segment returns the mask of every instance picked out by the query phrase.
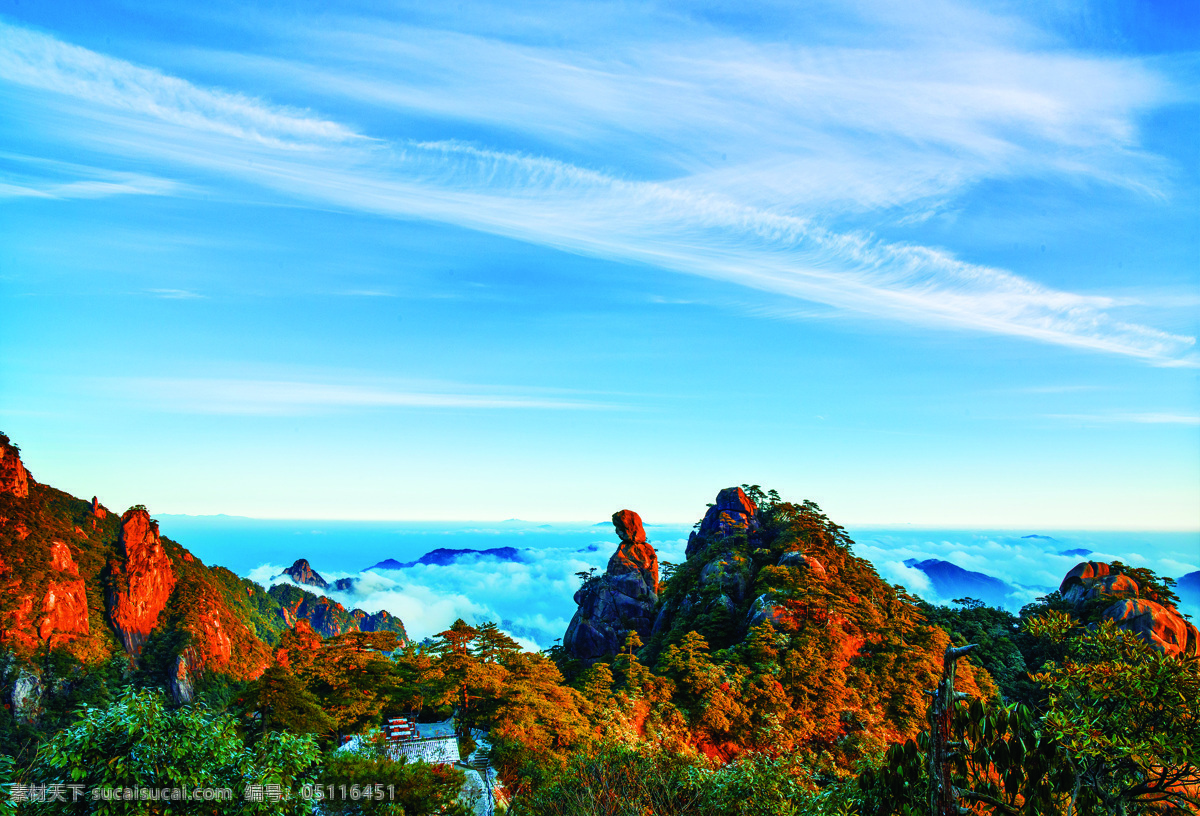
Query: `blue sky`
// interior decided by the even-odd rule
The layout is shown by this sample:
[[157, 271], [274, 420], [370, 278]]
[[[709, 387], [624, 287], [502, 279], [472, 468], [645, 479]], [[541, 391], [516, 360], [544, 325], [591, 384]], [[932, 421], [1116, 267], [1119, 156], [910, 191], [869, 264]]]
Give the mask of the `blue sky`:
[[675, 5], [630, 3], [40, 3], [0, 1], [0, 427], [20, 444], [36, 478], [118, 508], [143, 502], [156, 512], [303, 518], [596, 519], [628, 506], [654, 521], [692, 521], [721, 486], [750, 481], [817, 502], [840, 523], [1009, 528], [1196, 529], [1200, 526], [1200, 152], [1200, 14], [1194, 4], [881, 2]]

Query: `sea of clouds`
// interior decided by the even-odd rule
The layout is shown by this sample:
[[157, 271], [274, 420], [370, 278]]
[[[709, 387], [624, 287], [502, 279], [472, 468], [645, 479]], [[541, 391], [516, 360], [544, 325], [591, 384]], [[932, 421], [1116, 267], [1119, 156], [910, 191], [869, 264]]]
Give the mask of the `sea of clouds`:
[[[1149, 567], [1161, 576], [1175, 578], [1200, 569], [1200, 534], [1169, 532], [1100, 532], [1078, 531], [1035, 534], [1007, 531], [948, 531], [876, 530], [866, 529], [855, 532], [855, 553], [871, 562], [882, 577], [934, 603], [948, 603], [953, 599], [938, 596], [925, 572], [905, 565], [908, 560], [940, 559], [971, 571], [999, 578], [1012, 586], [1003, 606], [1015, 612], [1022, 606], [1058, 588], [1065, 574], [1080, 561], [1121, 561], [1133, 567]], [[1193, 615], [1200, 614], [1200, 606], [1181, 604], [1183, 611]]]
[[[619, 543], [609, 524], [607, 533], [599, 527], [587, 536], [595, 540], [579, 547], [579, 536], [556, 537], [548, 531], [544, 541], [529, 541], [530, 546], [518, 549], [518, 560], [510, 561], [492, 556], [461, 556], [454, 564], [419, 564], [403, 569], [338, 570], [336, 556], [309, 555], [310, 564], [329, 582], [346, 576], [355, 580], [353, 591], [343, 592], [328, 590], [321, 592], [347, 606], [373, 612], [383, 609], [400, 617], [411, 637], [419, 641], [445, 630], [458, 618], [472, 624], [494, 621], [526, 648], [536, 650], [547, 649], [562, 637], [575, 610], [573, 595], [582, 582], [577, 573], [595, 569], [601, 573]], [[674, 528], [665, 539], [653, 540], [661, 562], [682, 562], [687, 538]], [[293, 581], [280, 573], [288, 564], [261, 564], [246, 575], [264, 586]], [[477, 550], [497, 546], [491, 531], [481, 530]], [[456, 535], [454, 547], [472, 546]]]
[[[458, 529], [449, 541], [426, 540], [435, 546], [481, 549], [518, 543], [518, 560], [510, 561], [492, 556], [462, 556], [451, 565], [421, 564], [399, 570], [369, 569], [346, 565], [344, 552], [324, 551], [300, 552], [325, 579], [355, 578], [353, 590], [324, 592], [344, 605], [372, 612], [384, 609], [402, 618], [411, 637], [418, 640], [440, 633], [460, 618], [472, 624], [495, 621], [527, 649], [547, 649], [561, 638], [576, 608], [572, 596], [581, 583], [577, 573], [604, 569], [618, 542], [609, 524], [569, 528], [553, 525], [530, 525], [517, 532], [511, 527]], [[1200, 569], [1200, 533], [1056, 532], [1051, 535], [1018, 532], [881, 529], [851, 530], [856, 554], [871, 561], [883, 579], [937, 604], [952, 601], [938, 596], [925, 573], [904, 563], [907, 559], [937, 559], [1003, 580], [1012, 587], [1003, 604], [1012, 611], [1057, 588], [1066, 572], [1082, 560], [1120, 560], [1132, 566], [1147, 566], [1164, 576], [1175, 577]], [[688, 527], [648, 528], [661, 563], [683, 561]], [[289, 563], [261, 563], [246, 575], [265, 586], [291, 580], [280, 573]], [[1180, 610], [1200, 619], [1200, 606], [1184, 603]], [[415, 560], [421, 553], [397, 553], [398, 560]], [[1091, 550], [1091, 555], [1062, 554], [1079, 549]]]

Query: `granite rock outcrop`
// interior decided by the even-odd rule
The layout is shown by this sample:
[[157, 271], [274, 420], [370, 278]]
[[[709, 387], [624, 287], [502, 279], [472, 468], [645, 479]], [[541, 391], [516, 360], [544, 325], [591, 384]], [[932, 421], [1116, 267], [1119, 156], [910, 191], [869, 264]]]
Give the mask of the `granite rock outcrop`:
[[1153, 648], [1158, 651], [1173, 655], [1197, 655], [1200, 651], [1199, 635], [1196, 628], [1179, 615], [1175, 609], [1149, 600], [1128, 598], [1115, 603], [1103, 612], [1102, 619], [1115, 621], [1119, 627], [1136, 634]]
[[1078, 564], [1067, 573], [1058, 589], [1061, 597], [1079, 613], [1098, 604], [1104, 607], [1098, 619], [1114, 621], [1118, 627], [1136, 634], [1154, 649], [1175, 656], [1200, 655], [1200, 631], [1183, 617], [1175, 606], [1164, 601], [1154, 589], [1143, 585], [1135, 576], [1122, 571], [1119, 564], [1089, 561]]
[[827, 577], [825, 568], [815, 556], [805, 554], [799, 550], [792, 550], [782, 555], [777, 565], [784, 567], [796, 567], [809, 572], [819, 580], [823, 580]]
[[291, 567], [284, 569], [282, 574], [286, 575], [299, 584], [316, 587], [320, 589], [328, 589], [330, 585], [322, 576], [313, 569], [307, 559], [301, 558], [295, 561]]
[[319, 596], [290, 583], [280, 583], [271, 587], [268, 594], [278, 606], [276, 612], [281, 627], [292, 628], [300, 621], [305, 621], [319, 636], [332, 637], [352, 631], [391, 631], [399, 635], [402, 642], [408, 639], [401, 619], [383, 610], [375, 613], [368, 613], [360, 609], [347, 609], [341, 604], [326, 596]]
[[21, 667], [18, 671], [12, 687], [10, 697], [13, 716], [19, 722], [30, 724], [36, 721], [41, 712], [44, 689], [40, 674], [28, 667]]
[[714, 537], [724, 538], [739, 532], [751, 532], [758, 529], [758, 522], [756, 518], [757, 508], [755, 504], [740, 487], [731, 487], [720, 490], [716, 498], [716, 502], [707, 509], [698, 529], [690, 534], [685, 556], [690, 559], [704, 548]]
[[640, 516], [632, 511], [622, 509], [611, 517], [621, 543], [608, 562], [605, 574], [587, 580], [573, 597], [578, 607], [563, 638], [563, 648], [570, 656], [589, 664], [620, 652], [630, 631], [636, 632], [641, 640], [648, 638], [653, 627], [658, 596], [659, 574], [657, 554], [648, 542]]
[[10, 441], [7, 436], [0, 434], [0, 494], [9, 494], [19, 498], [26, 498], [29, 493], [29, 479], [28, 474], [21, 460], [18, 449]]
[[59, 540], [53, 540], [50, 551], [53, 576], [48, 583], [42, 602], [42, 620], [38, 627], [38, 636], [52, 647], [55, 640], [69, 639], [89, 633], [88, 605], [84, 581], [79, 576], [79, 569], [67, 544]]
[[108, 566], [108, 608], [109, 620], [128, 653], [132, 655], [138, 654], [158, 620], [176, 584], [176, 576], [169, 557], [161, 541], [157, 522], [151, 519], [144, 507], [129, 509], [122, 517], [117, 557], [110, 560]]
[[194, 701], [195, 693], [195, 679], [191, 671], [186, 654], [180, 654], [176, 658], [171, 667], [168, 679], [168, 689], [174, 702], [178, 705], [189, 704]]

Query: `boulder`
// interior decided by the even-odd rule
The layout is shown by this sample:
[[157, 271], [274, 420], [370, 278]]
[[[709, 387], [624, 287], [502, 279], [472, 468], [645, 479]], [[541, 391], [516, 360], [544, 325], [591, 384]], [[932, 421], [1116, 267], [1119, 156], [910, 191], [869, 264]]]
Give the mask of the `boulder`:
[[1109, 575], [1112, 571], [1111, 565], [1107, 563], [1089, 561], [1078, 564], [1067, 573], [1060, 585], [1059, 592], [1064, 595], [1068, 592], [1071, 586]]
[[10, 697], [13, 715], [16, 720], [28, 724], [34, 724], [41, 712], [41, 703], [44, 690], [40, 675], [28, 667], [23, 667], [19, 670], [13, 685]]
[[827, 578], [825, 568], [819, 560], [812, 556], [807, 556], [797, 549], [784, 553], [781, 557], [777, 565], [787, 567], [797, 567], [804, 570], [808, 570], [815, 577], [823, 581]]
[[178, 705], [189, 704], [194, 701], [195, 691], [195, 681], [190, 671], [188, 659], [183, 653], [176, 657], [171, 669], [169, 679], [169, 690], [173, 700]]
[[620, 648], [616, 631], [611, 625], [604, 621], [585, 620], [576, 615], [570, 623], [563, 640], [565, 646], [570, 643], [568, 648], [571, 655], [589, 664], [616, 653]]
[[1196, 627], [1186, 621], [1174, 608], [1144, 599], [1126, 598], [1115, 603], [1103, 612], [1102, 619], [1115, 621], [1120, 628], [1134, 632], [1154, 649], [1175, 656], [1196, 656], [1200, 647], [1200, 639]]
[[132, 508], [123, 515], [117, 550], [121, 557], [110, 561], [108, 568], [107, 608], [110, 621], [129, 654], [139, 654], [150, 632], [154, 627], [176, 584], [176, 577], [170, 560], [160, 540], [158, 526], [143, 508]]
[[733, 600], [727, 595], [723, 593], [719, 598], [717, 602], [723, 609], [728, 616], [732, 618], [737, 615], [737, 607]]
[[628, 510], [623, 510], [613, 514], [612, 520], [621, 543], [609, 561], [606, 572], [611, 576], [633, 573], [640, 574], [653, 591], [657, 592], [659, 584], [659, 568], [656, 550], [647, 542], [642, 522], [638, 514]]
[[98, 498], [94, 496], [91, 502], [91, 507], [89, 511], [92, 516], [97, 519], [104, 519], [107, 515], [107, 510], [98, 503]]
[[753, 627], [766, 623], [777, 625], [783, 613], [766, 592], [756, 599], [749, 613], [749, 625]]
[[1140, 586], [1137, 581], [1127, 575], [1121, 574], [1107, 574], [1099, 577], [1079, 582], [1072, 582], [1062, 594], [1064, 600], [1078, 607], [1087, 601], [1097, 597], [1106, 596], [1115, 596], [1119, 597], [1130, 595], [1137, 596], [1140, 592]]
[[613, 513], [612, 520], [621, 543], [645, 544], [647, 540], [642, 520], [637, 513], [626, 509]]

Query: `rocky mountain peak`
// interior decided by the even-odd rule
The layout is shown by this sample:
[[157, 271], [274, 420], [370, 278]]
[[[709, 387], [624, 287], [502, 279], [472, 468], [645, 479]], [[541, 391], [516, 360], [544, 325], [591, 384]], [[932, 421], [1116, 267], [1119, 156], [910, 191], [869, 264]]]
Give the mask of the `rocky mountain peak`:
[[29, 491], [29, 479], [28, 474], [20, 458], [18, 449], [11, 444], [7, 436], [0, 434], [0, 494], [10, 494], [19, 498], [27, 498]]
[[698, 531], [693, 531], [689, 537], [686, 553], [688, 558], [703, 550], [707, 543], [715, 537], [725, 538], [740, 532], [749, 532], [758, 529], [758, 523], [756, 519], [757, 506], [740, 487], [731, 487], [720, 490], [714, 504], [710, 505], [702, 520]]
[[314, 570], [306, 559], [300, 558], [295, 561], [291, 567], [283, 570], [283, 574], [288, 576], [298, 584], [313, 586], [322, 589], [326, 589], [330, 586], [328, 582]]

